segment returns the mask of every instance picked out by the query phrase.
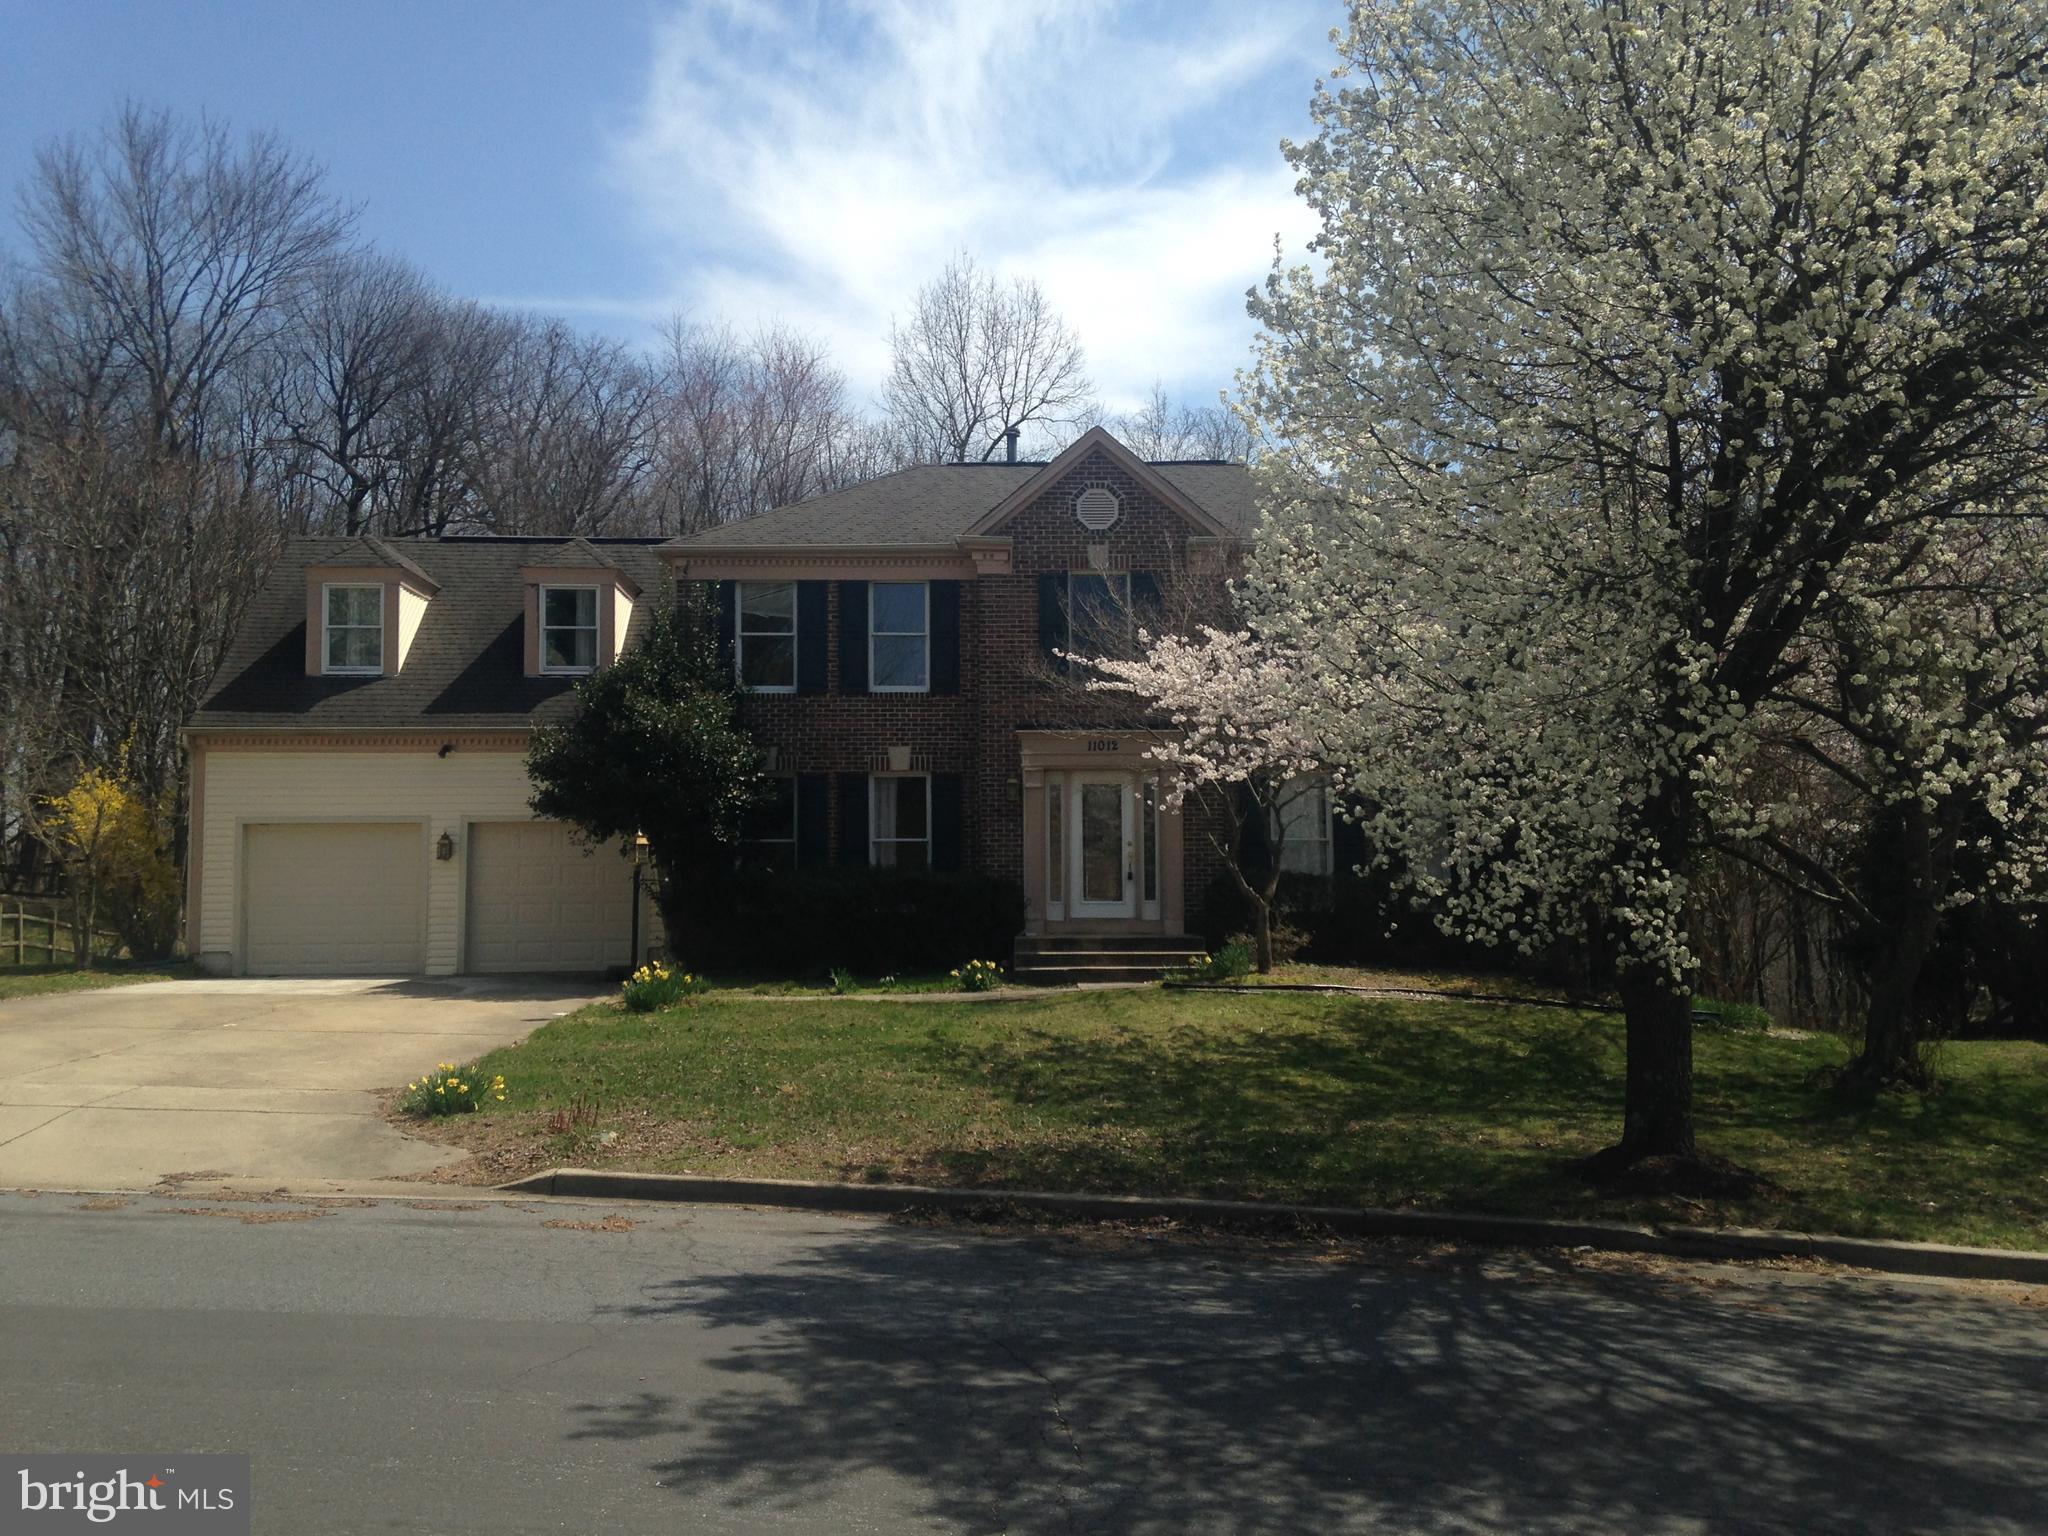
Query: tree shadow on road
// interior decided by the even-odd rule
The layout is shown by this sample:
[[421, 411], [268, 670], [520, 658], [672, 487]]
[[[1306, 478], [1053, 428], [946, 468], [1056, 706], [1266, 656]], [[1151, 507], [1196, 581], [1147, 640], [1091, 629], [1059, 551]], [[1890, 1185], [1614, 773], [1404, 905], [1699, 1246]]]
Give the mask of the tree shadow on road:
[[856, 1233], [791, 1263], [673, 1281], [629, 1313], [642, 1320], [690, 1319], [726, 1341], [710, 1367], [730, 1384], [692, 1397], [657, 1389], [579, 1406], [571, 1438], [641, 1442], [663, 1483], [755, 1510], [802, 1511], [852, 1483], [909, 1497], [918, 1520], [971, 1532], [1513, 1531], [1713, 1532], [2038, 1529], [2048, 1513], [2048, 1447], [2038, 1429], [2048, 1364], [2032, 1312], [1907, 1288], [1750, 1282], [1720, 1290], [1664, 1279], [1547, 1273], [1533, 1260], [1512, 1276], [1168, 1255], [1079, 1255], [1039, 1241], [953, 1239], [889, 1229]]

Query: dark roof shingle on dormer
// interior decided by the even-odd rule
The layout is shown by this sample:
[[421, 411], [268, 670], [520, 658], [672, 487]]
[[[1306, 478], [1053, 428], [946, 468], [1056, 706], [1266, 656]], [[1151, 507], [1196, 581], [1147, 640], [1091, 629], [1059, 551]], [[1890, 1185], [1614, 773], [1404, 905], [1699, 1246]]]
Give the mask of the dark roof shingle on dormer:
[[[191, 729], [514, 728], [567, 715], [574, 676], [525, 676], [523, 568], [541, 566], [616, 570], [647, 595], [664, 591], [668, 577], [655, 540], [601, 540], [521, 537], [400, 540], [308, 537], [290, 540], [277, 567], [250, 603], [214, 686], [190, 722]], [[433, 592], [401, 671], [395, 677], [306, 675], [306, 576], [309, 566], [388, 564], [414, 574]], [[626, 642], [638, 639], [648, 612], [645, 595], [634, 606]]]

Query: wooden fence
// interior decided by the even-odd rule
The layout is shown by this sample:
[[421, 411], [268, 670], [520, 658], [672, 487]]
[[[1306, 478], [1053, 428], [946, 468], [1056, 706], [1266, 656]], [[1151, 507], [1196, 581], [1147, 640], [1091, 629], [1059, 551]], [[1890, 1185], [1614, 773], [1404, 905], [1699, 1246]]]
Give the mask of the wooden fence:
[[[0, 967], [72, 965], [76, 959], [69, 903], [0, 897]], [[108, 932], [94, 934], [93, 953], [103, 957], [119, 954], [119, 937]]]
[[42, 901], [57, 901], [66, 895], [65, 872], [61, 865], [52, 864], [0, 863], [0, 901], [10, 897], [21, 897]]

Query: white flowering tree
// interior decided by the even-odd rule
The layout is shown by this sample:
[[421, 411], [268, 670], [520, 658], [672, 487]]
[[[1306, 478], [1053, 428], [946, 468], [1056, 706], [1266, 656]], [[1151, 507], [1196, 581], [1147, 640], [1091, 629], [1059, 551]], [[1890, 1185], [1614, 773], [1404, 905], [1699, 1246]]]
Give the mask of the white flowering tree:
[[2041, 0], [1372, 0], [1354, 7], [1334, 82], [1315, 97], [1316, 137], [1286, 149], [1320, 225], [1313, 266], [1278, 267], [1251, 305], [1266, 333], [1244, 389], [1254, 426], [1285, 445], [1260, 464], [1270, 515], [1245, 586], [1262, 628], [1299, 654], [1319, 686], [1310, 727], [1365, 789], [1373, 834], [1457, 932], [1531, 947], [1599, 923], [1618, 956], [1628, 1044], [1622, 1136], [1597, 1166], [1693, 1155], [1689, 884], [1755, 741], [1754, 716], [1786, 690], [1803, 644], [1832, 614], [1876, 595], [1862, 551], [1901, 542], [1933, 545], [2040, 492], [2048, 337], [2048, 145]]
[[1242, 631], [1200, 626], [1193, 637], [1139, 633], [1141, 655], [1135, 659], [1086, 658], [1090, 689], [1135, 697], [1158, 726], [1150, 735], [1145, 755], [1163, 766], [1162, 797], [1171, 809], [1194, 799], [1205, 811], [1199, 820], [1234, 883], [1253, 909], [1255, 966], [1264, 975], [1273, 964], [1271, 931], [1292, 798], [1307, 792], [1323, 761], [1299, 703], [1304, 689], [1290, 658], [1274, 645]]
[[[1979, 901], [2026, 910], [2048, 893], [2048, 531], [2037, 517], [1979, 518], [1944, 537], [1860, 550], [1846, 596], [1796, 649], [1797, 675], [1757, 714], [1758, 739], [1822, 771], [1808, 805], [1774, 778], [1775, 796], [1742, 795], [1714, 810], [1723, 850], [1841, 913], [1855, 937], [1868, 995], [1862, 1046], [1843, 1077], [1856, 1090], [1929, 1086], [1929, 1065], [1919, 1048], [1933, 1019], [1921, 994], [1921, 977], [1948, 914]], [[1788, 832], [1793, 823], [1819, 829], [1824, 848]]]

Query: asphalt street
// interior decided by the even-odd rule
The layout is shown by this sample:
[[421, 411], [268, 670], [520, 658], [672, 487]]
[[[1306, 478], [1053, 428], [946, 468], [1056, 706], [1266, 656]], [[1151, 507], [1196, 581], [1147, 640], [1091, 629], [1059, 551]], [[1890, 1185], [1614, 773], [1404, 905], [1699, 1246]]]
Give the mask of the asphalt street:
[[864, 1219], [659, 1207], [228, 1201], [172, 1192], [134, 1196], [0, 1195], [0, 1445], [12, 1451], [245, 1452], [253, 1456], [255, 1530], [277, 1533], [655, 1532], [1386, 1533], [2029, 1532], [2048, 1529], [2048, 1295], [2013, 1288], [1707, 1267], [1616, 1273], [1567, 1256], [1455, 1255], [1368, 1262], [924, 1230]]

